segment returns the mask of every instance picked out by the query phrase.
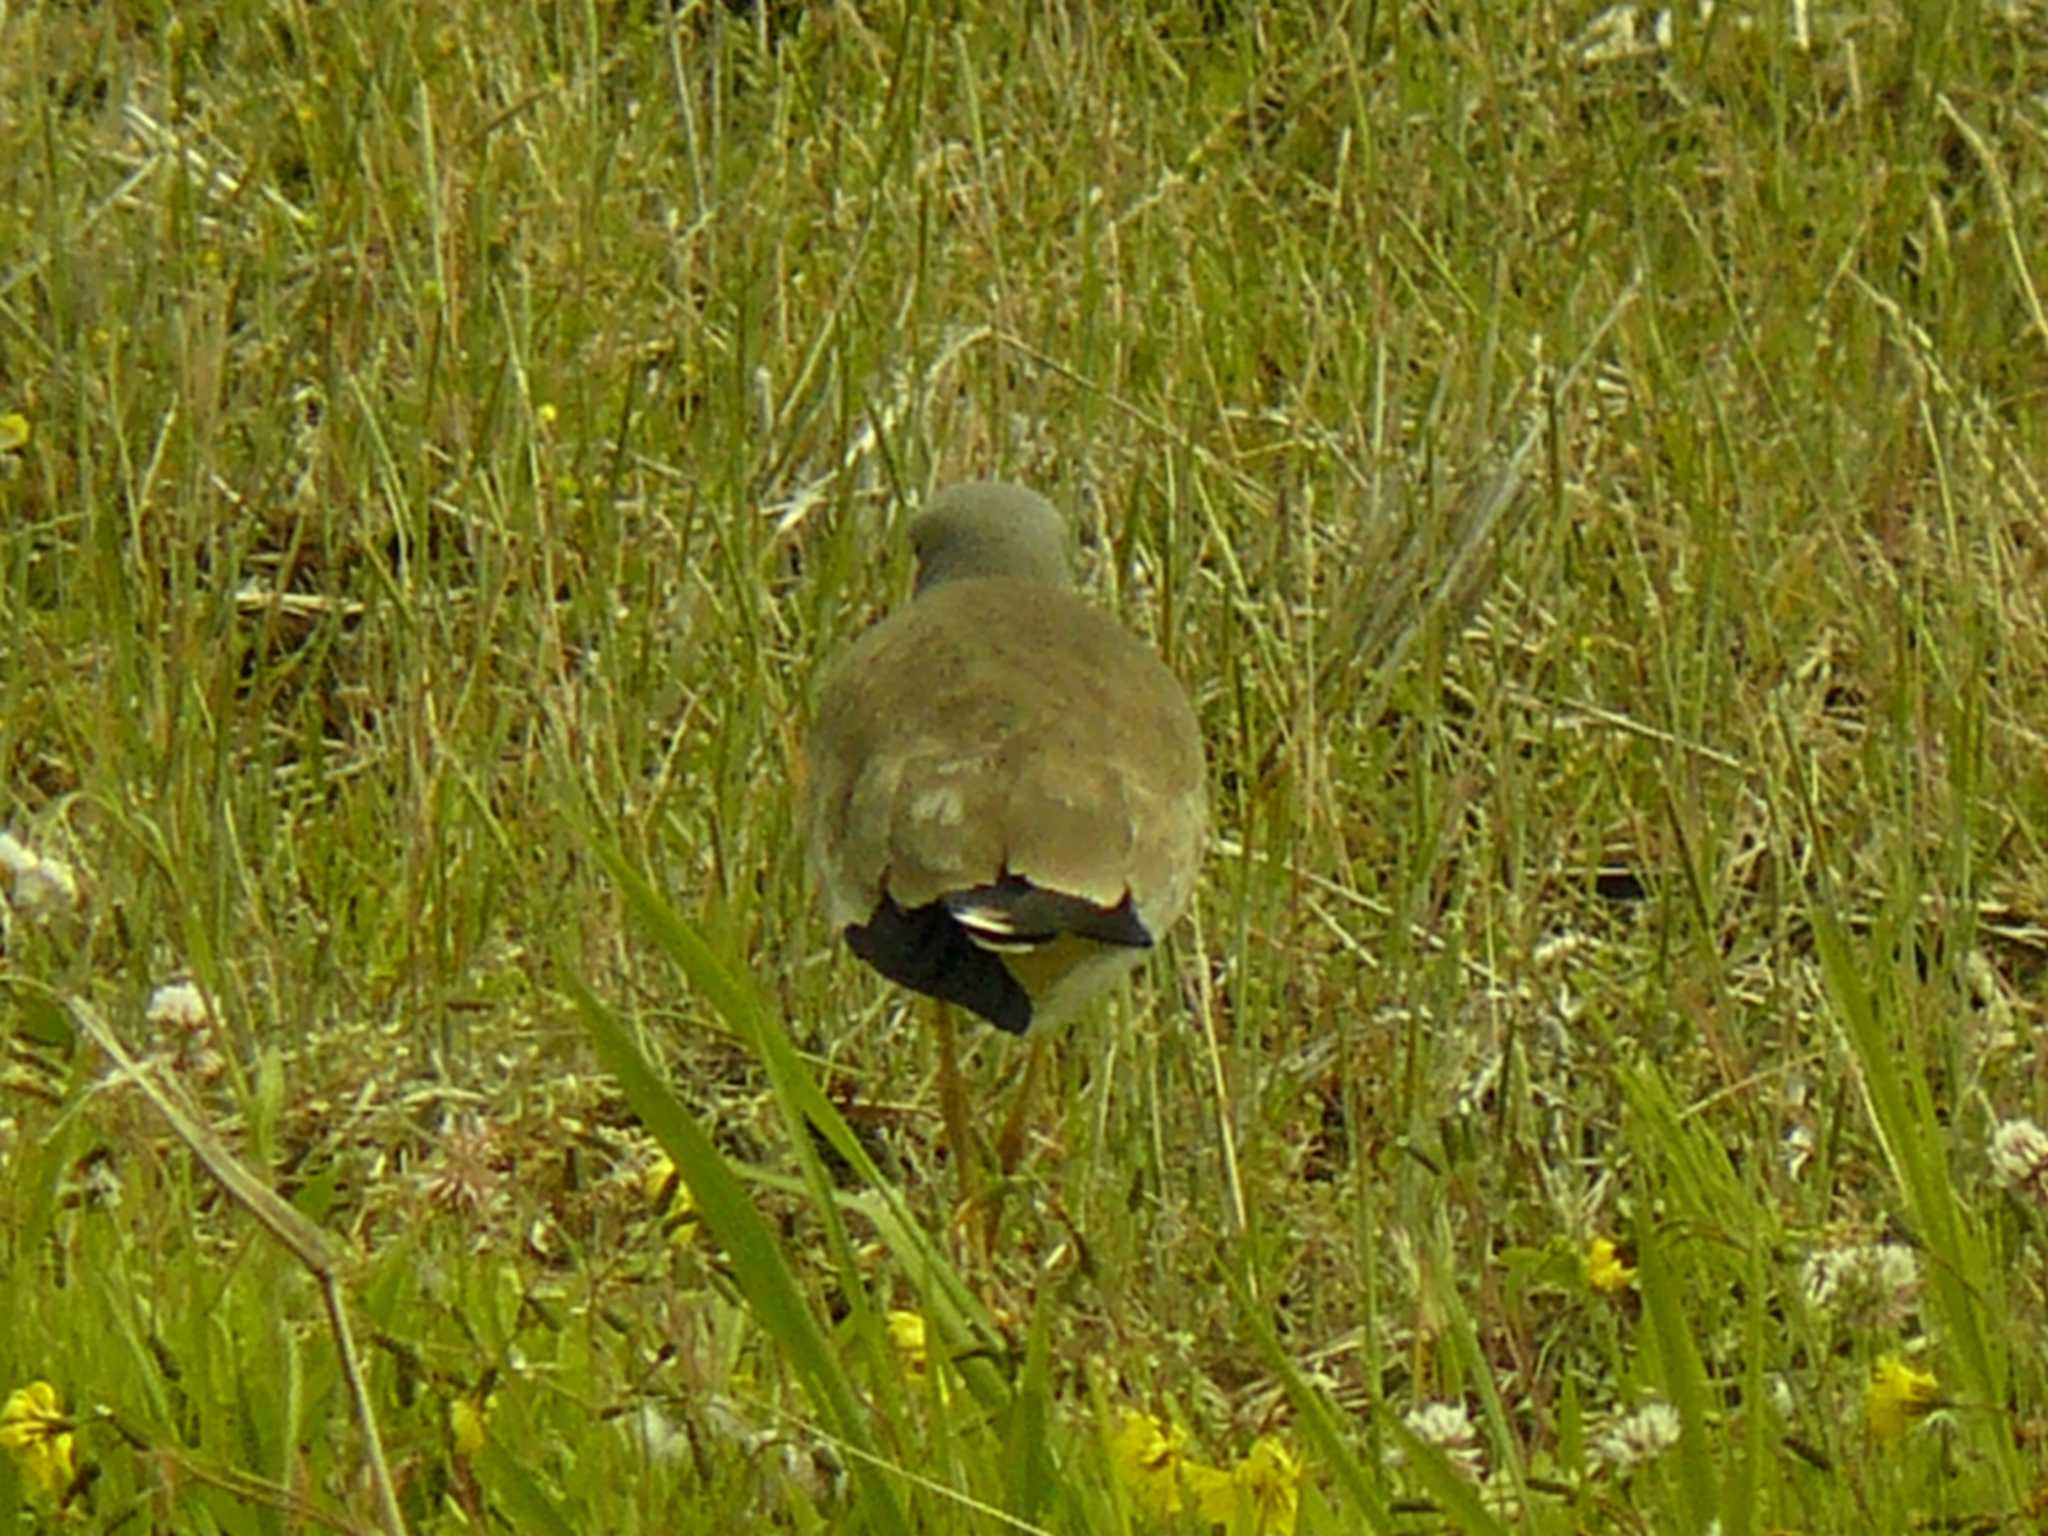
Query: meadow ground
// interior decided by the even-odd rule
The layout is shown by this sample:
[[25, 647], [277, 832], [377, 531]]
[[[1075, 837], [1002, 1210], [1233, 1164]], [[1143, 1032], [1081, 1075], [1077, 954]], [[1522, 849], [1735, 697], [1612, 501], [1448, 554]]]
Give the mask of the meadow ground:
[[[2048, 1512], [2048, 845], [2048, 15], [2038, 3], [1566, 4], [785, 5], [122, 1], [15, 8], [0, 48], [0, 1020], [0, 1503], [26, 1528], [243, 1533], [331, 1529], [1416, 1532], [2023, 1530]], [[1063, 1037], [1019, 1176], [968, 1207], [939, 1133], [930, 1020], [836, 946], [813, 914], [792, 812], [803, 722], [826, 659], [904, 592], [903, 510], [937, 482], [992, 472], [1038, 485], [1076, 517], [1087, 591], [1155, 640], [1194, 693], [1211, 754], [1215, 831], [1196, 913], [1137, 982]], [[994, 1124], [1021, 1056], [979, 1034], [967, 1070]], [[1522, 493], [1500, 508], [1485, 493], [1521, 449]]]

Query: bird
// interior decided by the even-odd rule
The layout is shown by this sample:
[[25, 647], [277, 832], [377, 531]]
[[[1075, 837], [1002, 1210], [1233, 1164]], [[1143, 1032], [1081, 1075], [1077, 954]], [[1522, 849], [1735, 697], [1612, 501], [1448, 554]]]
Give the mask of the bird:
[[808, 738], [804, 823], [826, 920], [867, 965], [901, 986], [973, 1013], [1005, 1033], [1042, 1039], [1136, 966], [1188, 908], [1198, 880], [1207, 810], [1205, 750], [1188, 693], [1154, 650], [1074, 591], [1061, 514], [1038, 492], [999, 481], [966, 481], [937, 492], [909, 525], [917, 572], [911, 601], [859, 636], [825, 676]]

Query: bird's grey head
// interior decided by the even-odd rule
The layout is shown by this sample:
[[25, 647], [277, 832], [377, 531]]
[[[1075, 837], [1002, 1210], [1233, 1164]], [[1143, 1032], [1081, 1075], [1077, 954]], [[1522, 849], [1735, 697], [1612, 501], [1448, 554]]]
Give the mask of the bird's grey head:
[[992, 576], [1043, 582], [1062, 588], [1071, 586], [1064, 523], [1052, 504], [1033, 491], [1006, 483], [989, 481], [956, 484], [936, 494], [911, 524], [910, 535], [918, 563], [917, 593], [949, 581]]

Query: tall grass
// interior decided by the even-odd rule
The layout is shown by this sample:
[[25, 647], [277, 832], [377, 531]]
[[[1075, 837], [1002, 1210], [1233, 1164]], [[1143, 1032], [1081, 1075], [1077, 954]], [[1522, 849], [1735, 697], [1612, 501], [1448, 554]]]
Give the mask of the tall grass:
[[[107, 1529], [371, 1529], [380, 1519], [319, 1289], [70, 1020], [101, 1013], [243, 1164], [331, 1240], [404, 1522], [417, 1529], [1198, 1530], [1198, 1484], [1273, 1434], [1300, 1466], [1298, 1528], [1815, 1530], [2016, 1522], [2040, 1501], [2043, 1184], [2011, 1123], [2047, 1117], [2038, 1029], [2045, 927], [2042, 196], [2048, 34], [2029, 7], [1446, 7], [304, 4], [203, 0], [23, 11], [1, 51], [0, 589], [0, 830], [7, 832], [0, 1388], [58, 1387], [71, 1460], [0, 1455], [0, 1505]], [[1074, 515], [1089, 593], [1159, 645], [1198, 700], [1217, 822], [1198, 911], [1144, 978], [1061, 1041], [1029, 1158], [988, 1238], [943, 1158], [925, 1017], [844, 954], [813, 916], [790, 805], [820, 667], [905, 591], [902, 513], [935, 483], [989, 473], [1033, 482]], [[1868, 1396], [1887, 1356], [1934, 1378], [1894, 1436]], [[1161, 1483], [1114, 1450], [1127, 1413], [1182, 1436]], [[968, 1060], [993, 1121], [1020, 1057], [990, 1038]], [[1475, 523], [1487, 486], [1526, 440], [1520, 492]], [[1627, 1281], [1589, 1283], [1592, 1239], [1619, 1242]]]

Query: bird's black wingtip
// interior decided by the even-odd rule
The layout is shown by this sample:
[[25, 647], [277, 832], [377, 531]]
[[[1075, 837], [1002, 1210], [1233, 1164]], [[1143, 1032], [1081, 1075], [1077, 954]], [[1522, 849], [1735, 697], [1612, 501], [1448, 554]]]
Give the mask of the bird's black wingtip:
[[883, 976], [915, 991], [966, 1009], [1007, 1033], [1023, 1036], [1032, 1022], [1032, 1000], [999, 957], [975, 945], [941, 901], [907, 910], [886, 896], [866, 923], [847, 926], [844, 937], [855, 954]]

